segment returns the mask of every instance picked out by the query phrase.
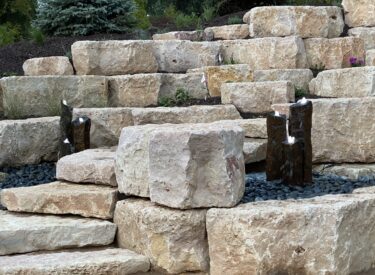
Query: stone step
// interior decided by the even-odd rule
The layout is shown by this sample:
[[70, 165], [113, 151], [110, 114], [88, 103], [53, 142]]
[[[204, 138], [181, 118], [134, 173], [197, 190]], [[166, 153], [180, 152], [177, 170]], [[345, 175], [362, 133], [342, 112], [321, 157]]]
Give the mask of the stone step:
[[375, 27], [375, 19], [374, 15], [375, 11], [375, 6], [373, 0], [364, 0], [360, 1], [352, 0], [343, 0], [342, 3], [345, 13], [345, 20], [346, 24], [350, 27], [359, 27], [363, 26], [364, 27], [371, 26]]
[[232, 25], [225, 25], [221, 26], [209, 27], [204, 30], [207, 36], [211, 36], [216, 40], [232, 40], [245, 39], [249, 37], [249, 25], [247, 24], [234, 24]]
[[350, 180], [357, 181], [361, 179], [371, 179], [375, 178], [375, 164], [339, 164], [335, 165], [329, 164], [321, 164], [323, 165], [318, 165], [314, 167], [314, 171], [324, 174], [332, 174], [350, 179]]
[[139, 274], [139, 272], [147, 272], [150, 268], [150, 263], [147, 257], [137, 254], [129, 250], [107, 247], [109, 248], [99, 248], [77, 249], [65, 250], [53, 252], [45, 252], [31, 253], [22, 255], [6, 256], [0, 257], [0, 274], [14, 275], [19, 274], [36, 274], [40, 275], [55, 274], [93, 274], [97, 275], [116, 274]]
[[375, 27], [359, 27], [357, 28], [353, 28], [349, 30], [349, 35], [352, 36], [362, 38], [364, 41], [366, 51], [367, 50], [375, 49]]
[[245, 164], [248, 164], [262, 161], [266, 159], [267, 149], [267, 139], [262, 139], [246, 138], [244, 142], [244, 148], [243, 148]]
[[46, 250], [56, 250], [64, 248], [77, 248], [91, 246], [103, 246], [111, 244], [114, 239], [116, 231], [116, 225], [108, 221], [93, 219], [65, 216], [42, 215], [14, 213], [6, 211], [0, 211], [0, 255], [6, 255]]
[[115, 154], [116, 146], [111, 148], [105, 148], [91, 149], [63, 157], [56, 163], [56, 178], [60, 180], [64, 180], [69, 182], [80, 183], [98, 184], [102, 185], [117, 186], [116, 177], [114, 171]]
[[10, 211], [34, 213], [55, 214], [70, 214], [79, 215], [85, 217], [91, 217], [105, 219], [112, 219], [117, 198], [117, 189], [105, 186], [91, 185], [74, 184], [62, 182], [52, 182], [54, 183], [45, 184], [29, 187], [25, 187], [5, 189], [0, 192], [0, 203]]

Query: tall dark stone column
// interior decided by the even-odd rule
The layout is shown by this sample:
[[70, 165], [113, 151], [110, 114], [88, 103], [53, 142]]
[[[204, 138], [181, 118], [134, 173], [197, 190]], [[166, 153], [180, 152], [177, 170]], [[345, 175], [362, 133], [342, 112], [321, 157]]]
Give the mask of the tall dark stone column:
[[289, 130], [290, 136], [294, 136], [301, 149], [303, 156], [303, 179], [304, 183], [312, 183], [312, 145], [311, 138], [312, 118], [313, 106], [311, 101], [300, 102], [301, 101], [297, 103], [290, 106]]
[[72, 126], [73, 108], [67, 105], [67, 104], [63, 99], [61, 102], [60, 130], [59, 151], [58, 159], [59, 158], [60, 158], [73, 153], [72, 141], [73, 139]]
[[286, 140], [283, 144], [283, 154], [284, 164], [282, 168], [283, 174], [283, 182], [290, 185], [304, 185], [303, 156], [303, 152], [300, 140], [293, 143], [288, 143]]
[[266, 168], [266, 175], [268, 181], [282, 179], [282, 171], [281, 169], [284, 163], [283, 154], [283, 142], [287, 139], [286, 126], [286, 116], [277, 116], [274, 114], [269, 114], [267, 117], [267, 129], [268, 141], [267, 145]]
[[79, 152], [90, 148], [90, 135], [91, 121], [88, 117], [84, 116], [85, 117], [80, 117], [75, 119], [72, 123], [73, 129], [73, 145], [75, 152]]

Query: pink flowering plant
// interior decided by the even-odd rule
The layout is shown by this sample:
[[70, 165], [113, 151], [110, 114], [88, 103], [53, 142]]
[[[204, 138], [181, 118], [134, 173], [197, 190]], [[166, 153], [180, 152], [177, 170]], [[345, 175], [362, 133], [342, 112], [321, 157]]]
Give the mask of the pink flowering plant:
[[351, 67], [361, 67], [365, 65], [365, 64], [364, 60], [358, 59], [357, 57], [351, 56], [349, 60], [349, 61], [351, 65]]

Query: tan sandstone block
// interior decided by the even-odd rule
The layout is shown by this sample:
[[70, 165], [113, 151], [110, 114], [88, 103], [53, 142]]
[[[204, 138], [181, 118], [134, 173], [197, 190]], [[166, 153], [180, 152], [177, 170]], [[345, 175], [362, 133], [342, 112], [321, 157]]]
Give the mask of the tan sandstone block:
[[352, 36], [360, 38], [364, 40], [365, 48], [367, 50], [375, 49], [375, 27], [356, 27], [358, 28], [353, 28], [349, 30], [349, 35]]
[[224, 120], [220, 120], [214, 123], [217, 123], [224, 126], [231, 126], [236, 125], [240, 127], [244, 130], [245, 137], [252, 138], [266, 139], [267, 137], [267, 130], [266, 119], [264, 118], [258, 118], [254, 119], [246, 119]]
[[366, 66], [375, 66], [375, 48], [374, 50], [370, 50], [366, 52]]
[[213, 32], [213, 38], [217, 40], [231, 40], [244, 39], [249, 37], [249, 28], [248, 24], [235, 24], [233, 25], [228, 25], [213, 27], [209, 27], [204, 30], [204, 32], [209, 34]]
[[248, 164], [262, 161], [266, 159], [267, 149], [267, 139], [246, 138], [244, 142], [244, 147], [243, 149], [245, 164]]
[[152, 36], [153, 40], [180, 40], [199, 41], [209, 41], [213, 40], [213, 35], [211, 32], [195, 31], [173, 31], [175, 32], [171, 32], [159, 34], [155, 34]]
[[35, 58], [27, 59], [23, 64], [23, 69], [25, 76], [51, 75], [73, 75], [74, 73], [73, 68], [70, 62], [68, 57], [60, 56], [53, 56], [51, 57], [47, 57]]
[[350, 27], [371, 26], [375, 26], [375, 4], [373, 0], [342, 0], [342, 6], [344, 7], [345, 15], [345, 20], [346, 24]]

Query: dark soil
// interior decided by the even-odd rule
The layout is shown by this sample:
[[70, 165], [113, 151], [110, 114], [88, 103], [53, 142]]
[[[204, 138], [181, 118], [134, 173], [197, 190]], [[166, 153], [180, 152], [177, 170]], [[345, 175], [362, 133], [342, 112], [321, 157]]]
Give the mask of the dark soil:
[[221, 97], [208, 97], [205, 99], [190, 99], [182, 103], [177, 104], [176, 106], [179, 107], [187, 107], [195, 105], [221, 105]]

